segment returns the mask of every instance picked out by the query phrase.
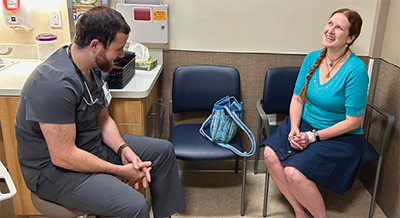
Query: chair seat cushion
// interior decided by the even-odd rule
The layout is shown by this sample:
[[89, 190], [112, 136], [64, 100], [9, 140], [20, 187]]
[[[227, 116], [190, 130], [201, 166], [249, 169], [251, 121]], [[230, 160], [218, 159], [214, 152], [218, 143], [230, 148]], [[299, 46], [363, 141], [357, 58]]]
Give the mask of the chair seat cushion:
[[374, 161], [378, 160], [379, 156], [375, 148], [364, 138], [363, 141], [364, 147], [364, 151], [361, 162], [363, 164], [369, 163]]
[[[183, 160], [190, 161], [212, 161], [221, 160], [232, 159], [238, 156], [230, 150], [222, 147], [216, 144], [211, 142], [206, 138], [199, 133], [199, 130], [202, 124], [181, 124], [183, 125], [178, 125], [173, 128], [170, 134], [169, 141], [173, 144], [175, 151], [176, 157]], [[240, 134], [236, 134], [236, 136], [228, 143], [237, 149], [242, 152], [243, 150], [242, 142]], [[205, 132], [209, 135], [209, 128], [205, 128]]]
[[66, 218], [77, 217], [87, 215], [87, 213], [82, 212], [72, 209], [64, 207], [60, 205], [43, 199], [38, 196], [32, 192], [31, 193], [31, 199], [32, 203], [37, 210], [44, 215], [49, 217]]

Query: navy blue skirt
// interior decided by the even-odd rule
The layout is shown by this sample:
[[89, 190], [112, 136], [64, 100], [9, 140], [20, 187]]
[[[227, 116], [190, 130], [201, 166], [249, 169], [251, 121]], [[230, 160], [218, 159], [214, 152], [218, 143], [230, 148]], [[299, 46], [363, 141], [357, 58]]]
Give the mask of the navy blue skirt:
[[[364, 136], [360, 134], [346, 134], [333, 138], [319, 142], [315, 142], [309, 145], [303, 151], [292, 149], [288, 140], [288, 135], [290, 131], [290, 119], [288, 115], [283, 123], [262, 143], [270, 147], [274, 150], [280, 161], [285, 166], [290, 166], [294, 167], [304, 174], [307, 178], [315, 183], [320, 187], [337, 194], [343, 195], [347, 190], [351, 188], [357, 175], [364, 149], [362, 141]], [[306, 122], [302, 120], [299, 128], [301, 132], [311, 131], [313, 128]]]

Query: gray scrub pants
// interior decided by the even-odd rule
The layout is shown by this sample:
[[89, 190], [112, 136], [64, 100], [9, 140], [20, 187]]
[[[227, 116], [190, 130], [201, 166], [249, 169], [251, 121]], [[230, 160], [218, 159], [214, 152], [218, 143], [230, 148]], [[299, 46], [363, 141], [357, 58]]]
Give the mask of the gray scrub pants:
[[[66, 170], [65, 176], [57, 181], [51, 182], [41, 174], [38, 184], [38, 190], [36, 194], [43, 198], [57, 203], [69, 208], [103, 217], [150, 217], [146, 200], [143, 195], [114, 176], [107, 174], [97, 174], [79, 173]], [[153, 212], [155, 218], [168, 216], [181, 211], [186, 208], [182, 187], [178, 172], [174, 150], [172, 144], [165, 140], [133, 135], [124, 134], [123, 138], [130, 146], [135, 153], [140, 157], [142, 161], [152, 161], [152, 169], [150, 172], [152, 181], [149, 183], [151, 195]], [[113, 151], [104, 145], [107, 155], [106, 160], [115, 164], [122, 164], [121, 161]]]

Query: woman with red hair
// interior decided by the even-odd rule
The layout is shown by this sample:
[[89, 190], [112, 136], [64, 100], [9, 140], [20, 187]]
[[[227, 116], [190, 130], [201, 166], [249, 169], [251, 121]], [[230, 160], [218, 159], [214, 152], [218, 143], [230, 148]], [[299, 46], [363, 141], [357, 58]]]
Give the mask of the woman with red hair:
[[297, 218], [311, 216], [320, 218], [326, 217], [326, 213], [324, 201], [318, 187], [320, 187], [341, 195], [353, 185], [363, 152], [363, 130], [360, 125], [364, 114], [369, 80], [365, 64], [351, 51], [350, 47], [360, 34], [362, 23], [362, 19], [357, 12], [345, 8], [333, 12], [326, 25], [323, 32], [323, 49], [309, 53], [304, 60], [297, 79], [290, 107], [290, 114], [280, 126], [265, 142], [264, 158], [269, 173], [278, 187], [293, 207]]

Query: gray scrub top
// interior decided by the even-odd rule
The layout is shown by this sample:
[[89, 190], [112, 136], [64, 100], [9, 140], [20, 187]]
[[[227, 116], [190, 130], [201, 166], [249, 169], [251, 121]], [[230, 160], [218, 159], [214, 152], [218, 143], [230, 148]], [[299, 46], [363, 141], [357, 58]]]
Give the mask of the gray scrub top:
[[52, 163], [45, 139], [40, 129], [39, 122], [59, 124], [76, 124], [76, 136], [75, 143], [77, 147], [87, 151], [103, 159], [106, 157], [106, 149], [103, 149], [102, 143], [100, 135], [101, 130], [97, 123], [97, 118], [104, 104], [104, 94], [102, 88], [103, 83], [96, 70], [92, 70], [92, 75], [97, 85], [90, 91], [93, 99], [99, 99], [94, 105], [90, 106], [83, 100], [84, 96], [90, 103], [90, 97], [81, 77], [75, 70], [66, 50], [67, 46], [64, 46], [56, 51], [45, 61], [41, 64], [30, 74], [23, 87], [16, 115], [15, 127], [17, 143], [18, 156], [23, 176], [28, 188], [35, 192], [39, 176], [45, 176], [51, 181], [61, 180], [68, 170], [56, 166]]

